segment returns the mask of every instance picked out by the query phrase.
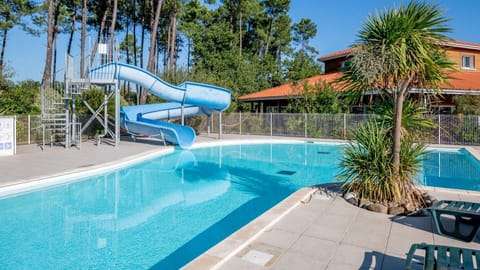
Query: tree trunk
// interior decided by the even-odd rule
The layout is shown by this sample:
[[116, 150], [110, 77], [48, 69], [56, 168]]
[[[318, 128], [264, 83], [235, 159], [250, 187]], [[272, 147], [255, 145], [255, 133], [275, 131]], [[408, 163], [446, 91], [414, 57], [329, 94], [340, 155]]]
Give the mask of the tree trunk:
[[45, 64], [42, 80], [42, 87], [45, 88], [50, 88], [51, 86], [51, 74], [52, 56], [53, 34], [53, 10], [54, 0], [48, 0], [48, 6], [47, 29], [47, 44]]
[[394, 124], [392, 132], [393, 138], [393, 143], [392, 147], [393, 153], [393, 158], [392, 162], [393, 168], [393, 174], [396, 179], [399, 175], [400, 159], [401, 137], [402, 118], [404, 97], [402, 94], [398, 94], [397, 98], [395, 99], [394, 108]]
[[269, 27], [267, 33], [267, 38], [265, 51], [264, 56], [268, 54], [270, 43], [270, 39], [272, 28], [273, 21], [272, 17], [269, 21]]
[[81, 39], [81, 49], [80, 56], [81, 54], [80, 65], [80, 77], [84, 79], [85, 65], [85, 53], [86, 33], [86, 28], [87, 4], [87, 0], [83, 0], [82, 3], [82, 20]]
[[4, 28], [3, 32], [2, 49], [1, 47], [0, 58], [0, 79], [3, 78], [3, 70], [4, 56], [6, 45], [7, 35], [8, 31], [7, 28]]
[[241, 58], [242, 54], [242, 22], [243, 24], [242, 20], [243, 14], [244, 13], [240, 12], [239, 23], [239, 55]]
[[54, 15], [53, 36], [53, 66], [52, 79], [52, 83], [53, 87], [55, 85], [56, 77], [57, 56], [57, 34], [59, 33], [58, 24], [58, 20], [60, 13], [60, 4], [59, 2], [56, 6]]
[[116, 23], [117, 13], [118, 0], [114, 0], [114, 3], [112, 13], [112, 18], [110, 30], [110, 38], [109, 53], [110, 61], [114, 61], [113, 57], [115, 56], [113, 55], [114, 49], [114, 36]]
[[[141, 36], [140, 55], [140, 67], [143, 68], [144, 44], [145, 33], [146, 15], [146, 5], [147, 1], [144, 0], [144, 6], [142, 22]], [[141, 87], [139, 87], [139, 96], [138, 103], [141, 104], [146, 104], [147, 94], [146, 90]]]
[[141, 35], [140, 54], [140, 66], [142, 69], [144, 65], [143, 65], [144, 47], [145, 30], [146, 18], [146, 5], [147, 1], [143, 0], [144, 5], [143, 6], [144, 8], [142, 16], [142, 22]]
[[91, 53], [90, 60], [90, 67], [92, 66], [95, 59], [97, 48], [98, 50], [98, 45], [104, 29], [111, 4], [111, 0], [108, 0], [107, 6], [101, 21], [100, 28], [97, 34], [97, 38], [95, 42], [94, 46]]
[[188, 42], [187, 49], [187, 75], [191, 74], [190, 73], [190, 63], [191, 47], [191, 40], [189, 37], [187, 41]]
[[400, 160], [401, 140], [403, 105], [405, 97], [408, 92], [408, 87], [412, 79], [409, 77], [408, 79], [400, 83], [400, 87], [399, 87], [398, 91], [394, 97], [394, 124], [392, 132], [393, 142], [392, 148], [393, 152], [392, 164], [393, 168], [393, 174], [396, 180], [400, 178], [398, 178], [400, 171]]
[[163, 2], [163, 0], [158, 0], [157, 2], [157, 6], [154, 19], [151, 30], [150, 39], [149, 57], [148, 59], [147, 70], [153, 73], [154, 71], [155, 55], [156, 49], [155, 51], [156, 44], [156, 40], [158, 28], [159, 20], [161, 9]]
[[164, 52], [164, 70], [167, 75], [170, 64], [169, 66], [170, 61], [169, 56], [170, 54], [171, 36], [172, 31], [171, 22], [170, 23], [167, 30], [167, 40]]
[[129, 64], [131, 63], [130, 58], [130, 50], [129, 45], [130, 47], [129, 40], [129, 32], [130, 22], [128, 18], [125, 23], [126, 34], [125, 35], [126, 38], [125, 39], [126, 59], [126, 63]]
[[177, 8], [177, 4], [176, 0], [175, 1], [173, 11], [173, 13], [171, 23], [172, 27], [170, 51], [169, 61], [170, 59], [169, 66], [169, 71], [173, 77], [174, 71], [175, 62], [176, 42], [176, 26]]
[[73, 12], [71, 20], [72, 20], [70, 31], [69, 39], [68, 43], [67, 52], [70, 56], [71, 53], [71, 48], [73, 40], [74, 33], [75, 31], [76, 13], [77, 12], [76, 7]]
[[[136, 47], [137, 49], [136, 33], [136, 29], [137, 23], [135, 14], [132, 14], [133, 22], [132, 20], [133, 26], [133, 30], [132, 28], [133, 34], [133, 49], [134, 47], [133, 56], [133, 62], [136, 67], [137, 65], [137, 52]], [[134, 6], [136, 6], [136, 0], [133, 0]], [[135, 11], [132, 12], [135, 13]]]
[[[133, 9], [133, 14], [131, 14], [131, 15], [133, 19], [133, 30], [132, 28], [133, 34], [133, 50], [134, 48], [133, 55], [133, 61], [135, 66], [137, 66], [138, 58], [137, 60], [138, 57], [136, 47], [137, 49], [137, 42], [136, 35], [137, 31], [136, 30], [137, 26], [137, 22], [135, 13], [135, 9]], [[136, 95], [136, 104], [139, 105], [140, 103], [140, 97], [141, 91], [140, 87], [136, 84], [135, 83]], [[136, 5], [136, 0], [133, 0], [134, 8]]]

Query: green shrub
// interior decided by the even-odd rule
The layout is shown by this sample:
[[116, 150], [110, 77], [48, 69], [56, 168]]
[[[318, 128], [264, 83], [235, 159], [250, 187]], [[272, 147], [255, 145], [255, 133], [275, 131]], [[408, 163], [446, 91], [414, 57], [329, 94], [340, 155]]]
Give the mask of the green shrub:
[[392, 140], [388, 130], [381, 123], [370, 121], [353, 132], [354, 140], [344, 150], [344, 156], [340, 163], [341, 172], [336, 176], [341, 180], [345, 181], [343, 187], [345, 191], [353, 191], [357, 193], [359, 197], [374, 201], [383, 202], [399, 202], [403, 199], [416, 200], [416, 198], [411, 198], [411, 192], [415, 187], [415, 178], [421, 167], [423, 156], [426, 152], [424, 144], [414, 144], [410, 138], [405, 137], [401, 144], [399, 176], [395, 177], [393, 174], [391, 144], [392, 146]]

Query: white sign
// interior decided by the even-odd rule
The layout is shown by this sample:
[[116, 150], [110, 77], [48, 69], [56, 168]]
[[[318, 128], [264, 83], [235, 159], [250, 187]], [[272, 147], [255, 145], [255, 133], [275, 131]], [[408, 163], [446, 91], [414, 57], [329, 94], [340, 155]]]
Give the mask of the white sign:
[[16, 150], [15, 127], [15, 117], [0, 117], [0, 156], [3, 156], [14, 155]]
[[107, 54], [107, 44], [101, 43], [99, 44], [98, 45], [98, 53], [101, 54]]

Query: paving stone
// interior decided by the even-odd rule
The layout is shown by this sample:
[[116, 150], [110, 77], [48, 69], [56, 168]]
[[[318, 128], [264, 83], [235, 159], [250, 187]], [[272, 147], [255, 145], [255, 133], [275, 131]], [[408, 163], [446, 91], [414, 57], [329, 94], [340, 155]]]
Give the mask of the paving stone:
[[334, 264], [348, 265], [354, 267], [365, 269], [376, 268], [380, 267], [383, 260], [383, 250], [377, 251], [372, 251], [366, 248], [346, 244], [342, 244], [337, 248], [336, 252], [331, 261], [329, 265]]
[[327, 261], [314, 260], [309, 256], [300, 252], [288, 251], [280, 257], [276, 263], [274, 263], [270, 269], [275, 270], [281, 270], [304, 269], [311, 269], [320, 270], [325, 269]]
[[268, 268], [252, 263], [237, 257], [233, 257], [220, 267], [219, 269], [226, 270], [246, 270], [244, 269], [253, 270], [264, 270]]
[[301, 236], [295, 243], [290, 249], [290, 250], [307, 255], [308, 256], [315, 260], [327, 262], [331, 258], [335, 251], [337, 247], [337, 243], [333, 242], [334, 241], [325, 240], [307, 236]]
[[300, 237], [300, 234], [282, 230], [278, 229], [272, 229], [263, 233], [258, 239], [258, 241], [263, 243], [281, 248], [285, 248], [286, 249], [292, 246], [295, 241]]

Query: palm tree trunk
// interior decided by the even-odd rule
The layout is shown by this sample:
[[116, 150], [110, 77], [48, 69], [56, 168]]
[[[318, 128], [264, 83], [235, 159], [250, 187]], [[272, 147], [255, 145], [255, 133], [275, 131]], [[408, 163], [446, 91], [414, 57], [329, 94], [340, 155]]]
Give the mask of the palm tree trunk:
[[393, 174], [396, 179], [399, 175], [400, 169], [400, 161], [401, 139], [402, 121], [403, 109], [403, 105], [405, 97], [408, 93], [408, 88], [412, 79], [411, 75], [407, 80], [401, 82], [398, 91], [394, 97], [395, 102], [394, 103], [394, 124], [392, 132], [393, 132], [393, 146], [392, 144], [393, 156], [392, 162], [393, 168]]
[[45, 88], [50, 88], [51, 86], [51, 74], [52, 56], [53, 34], [53, 23], [52, 25], [53, 17], [53, 12], [54, 0], [50, 0], [46, 3], [48, 3], [48, 7], [47, 28], [47, 46], [45, 64], [42, 80], [42, 87]]
[[392, 162], [393, 168], [393, 174], [396, 178], [399, 174], [400, 160], [401, 138], [402, 117], [403, 109], [404, 96], [402, 94], [398, 94], [397, 98], [395, 99], [394, 110], [394, 124], [392, 132], [393, 132], [393, 146], [392, 144], [393, 152], [393, 158]]

